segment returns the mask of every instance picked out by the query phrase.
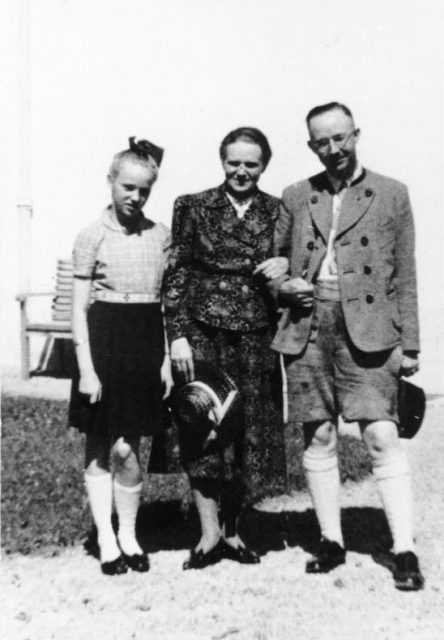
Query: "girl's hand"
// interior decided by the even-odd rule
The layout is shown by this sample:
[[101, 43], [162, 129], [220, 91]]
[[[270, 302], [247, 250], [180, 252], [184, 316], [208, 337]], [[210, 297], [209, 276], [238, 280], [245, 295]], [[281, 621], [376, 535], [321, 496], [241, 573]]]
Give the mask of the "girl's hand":
[[102, 393], [102, 386], [100, 381], [94, 370], [82, 373], [80, 377], [79, 388], [80, 393], [90, 396], [90, 403], [92, 404], [100, 401]]
[[171, 367], [171, 361], [169, 355], [165, 355], [161, 369], [161, 378], [162, 384], [164, 388], [164, 392], [162, 398], [164, 400], [169, 397], [171, 391], [174, 384], [172, 376]]

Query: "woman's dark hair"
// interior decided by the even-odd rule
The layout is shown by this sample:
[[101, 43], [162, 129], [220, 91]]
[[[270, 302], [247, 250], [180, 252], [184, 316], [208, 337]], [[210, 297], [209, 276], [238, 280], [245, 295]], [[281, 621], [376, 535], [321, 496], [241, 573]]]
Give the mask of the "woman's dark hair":
[[226, 156], [226, 147], [230, 144], [237, 142], [239, 140], [250, 142], [256, 144], [261, 148], [262, 154], [262, 161], [265, 169], [266, 168], [271, 158], [272, 154], [271, 148], [266, 137], [259, 129], [252, 127], [240, 127], [228, 133], [221, 142], [219, 150], [221, 161], [225, 160]]

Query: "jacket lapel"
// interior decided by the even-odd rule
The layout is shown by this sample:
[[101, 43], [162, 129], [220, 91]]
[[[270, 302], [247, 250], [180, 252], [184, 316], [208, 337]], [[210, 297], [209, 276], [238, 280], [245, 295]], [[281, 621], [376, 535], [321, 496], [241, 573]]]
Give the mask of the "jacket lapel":
[[357, 223], [365, 214], [375, 198], [375, 189], [367, 173], [365, 178], [359, 182], [350, 186], [347, 190], [342, 203], [339, 217], [336, 237], [340, 236]]
[[260, 234], [263, 230], [273, 223], [270, 213], [265, 206], [264, 199], [260, 190], [256, 195], [242, 220], [238, 218], [233, 206], [227, 197], [223, 186], [216, 188], [205, 206], [212, 210], [212, 224], [219, 229], [222, 234], [230, 236], [243, 243], [249, 246], [255, 247], [257, 243], [256, 236]]
[[332, 213], [332, 192], [330, 184], [325, 173], [315, 176], [310, 179], [311, 189], [308, 194], [308, 206], [313, 223], [326, 245], [327, 243], [330, 230]]

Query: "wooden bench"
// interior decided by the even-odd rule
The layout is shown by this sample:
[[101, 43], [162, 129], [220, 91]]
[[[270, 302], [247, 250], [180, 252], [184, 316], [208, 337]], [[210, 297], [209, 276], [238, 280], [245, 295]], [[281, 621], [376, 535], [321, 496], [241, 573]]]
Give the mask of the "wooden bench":
[[[43, 292], [28, 292], [17, 295], [16, 298], [20, 304], [21, 376], [25, 379], [30, 378], [30, 336], [38, 334], [47, 336], [35, 373], [39, 373], [45, 370], [56, 338], [72, 339], [71, 327], [72, 273], [72, 261], [68, 259], [59, 259], [57, 262], [55, 291]], [[44, 296], [53, 296], [51, 320], [47, 322], [34, 322], [29, 319], [29, 299]]]

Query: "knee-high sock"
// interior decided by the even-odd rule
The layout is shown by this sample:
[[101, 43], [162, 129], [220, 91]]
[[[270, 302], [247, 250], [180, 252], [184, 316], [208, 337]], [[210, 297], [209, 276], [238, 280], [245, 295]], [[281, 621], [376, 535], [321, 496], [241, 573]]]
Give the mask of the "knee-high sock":
[[139, 506], [142, 487], [142, 483], [132, 486], [126, 486], [122, 485], [116, 480], [114, 480], [114, 499], [119, 522], [118, 539], [121, 548], [124, 553], [130, 556], [136, 554], [142, 554], [143, 551], [137, 542], [135, 532], [136, 519]]
[[303, 457], [303, 464], [305, 471], [309, 490], [321, 531], [322, 537], [335, 541], [343, 547], [344, 546], [340, 521], [340, 508], [339, 499], [340, 481], [337, 456], [335, 452], [327, 454], [307, 448]]
[[385, 456], [373, 461], [373, 471], [376, 479], [386, 515], [394, 542], [394, 552], [398, 553], [414, 549], [412, 517], [412, 497], [410, 477], [408, 462], [405, 452], [400, 449], [388, 451]]
[[92, 514], [98, 533], [98, 542], [100, 549], [100, 556], [101, 562], [110, 562], [119, 557], [120, 552], [113, 529], [111, 520], [112, 510], [112, 481], [110, 472], [95, 476], [85, 473], [84, 477], [86, 489]]

